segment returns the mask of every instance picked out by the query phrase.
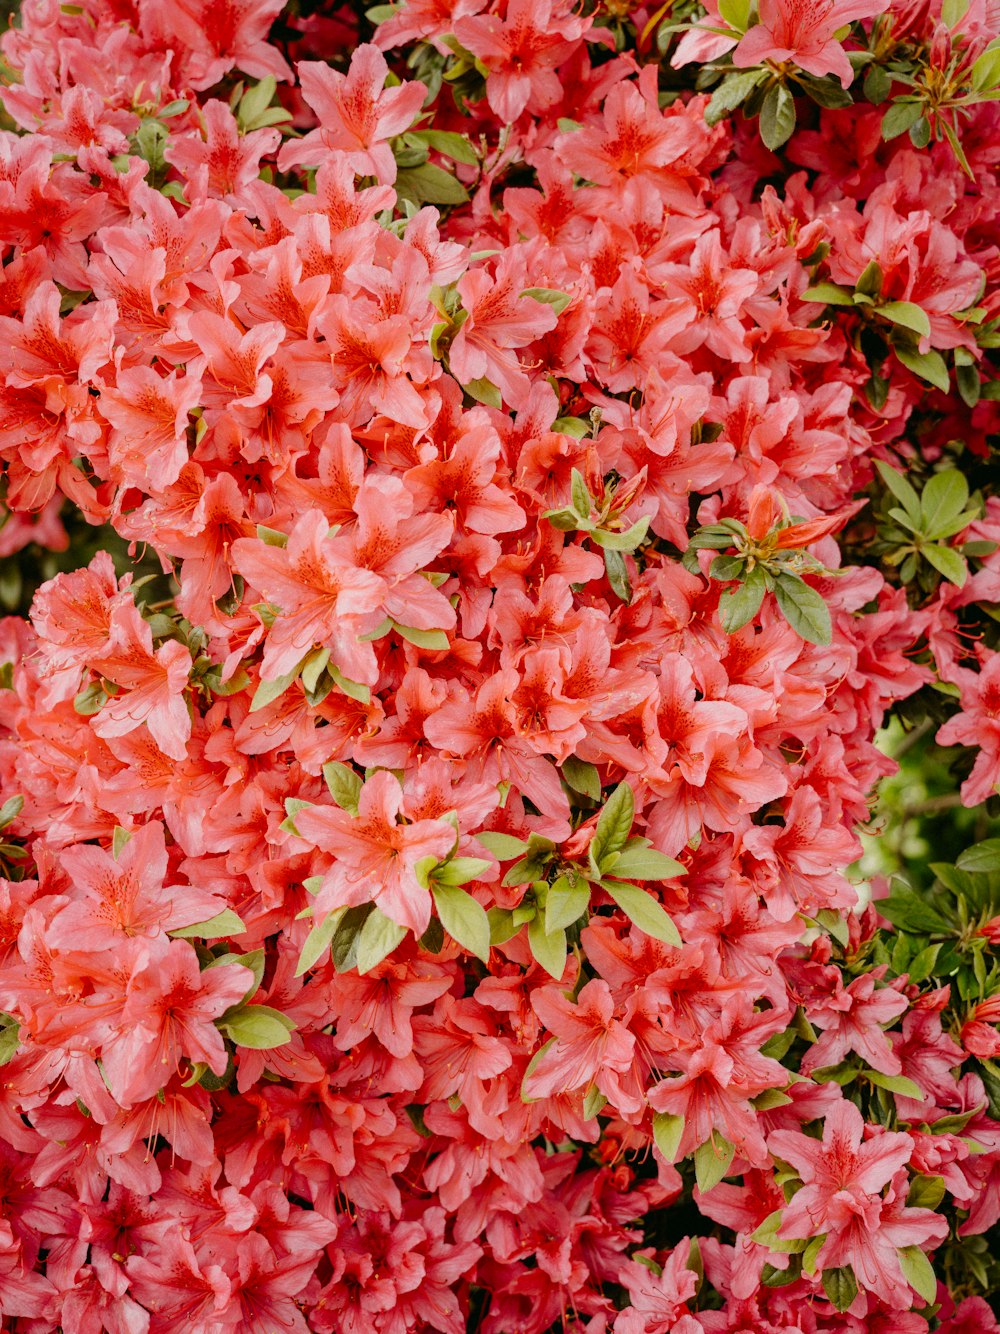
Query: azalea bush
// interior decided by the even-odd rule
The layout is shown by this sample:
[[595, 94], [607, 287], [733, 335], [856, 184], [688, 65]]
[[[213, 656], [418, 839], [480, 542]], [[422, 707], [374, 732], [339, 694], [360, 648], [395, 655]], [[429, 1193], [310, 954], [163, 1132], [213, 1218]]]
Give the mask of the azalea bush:
[[862, 1334], [996, 1332], [1000, 1277], [1000, 267], [1000, 16], [980, 0], [665, 0], [403, 0], [364, 11], [297, 0], [27, 0], [0, 43], [0, 462], [0, 1065], [0, 1316], [15, 1334], [463, 1334]]

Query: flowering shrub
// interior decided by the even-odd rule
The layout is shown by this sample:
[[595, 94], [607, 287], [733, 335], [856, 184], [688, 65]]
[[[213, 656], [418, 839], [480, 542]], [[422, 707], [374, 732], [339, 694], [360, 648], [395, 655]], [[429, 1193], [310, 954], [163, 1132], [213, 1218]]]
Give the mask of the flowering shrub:
[[[0, 448], [5, 482], [0, 677], [0, 1314], [23, 1334], [442, 1333], [996, 1332], [1000, 1204], [1000, 774], [1000, 500], [993, 442], [1000, 432], [999, 19], [981, 0], [704, 0], [635, 7], [610, 0], [404, 0], [366, 13], [270, 0], [28, 0], [4, 38], [0, 154]], [[932, 756], [945, 776], [927, 811], [966, 806], [933, 847], [886, 864], [869, 803], [897, 767], [881, 738]]]

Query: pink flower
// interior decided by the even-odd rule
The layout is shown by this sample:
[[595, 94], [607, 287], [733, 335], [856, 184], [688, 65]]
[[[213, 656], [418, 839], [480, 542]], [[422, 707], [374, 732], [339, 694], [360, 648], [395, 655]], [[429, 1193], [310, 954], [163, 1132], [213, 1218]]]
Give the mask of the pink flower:
[[182, 1059], [206, 1064], [215, 1074], [223, 1074], [227, 1060], [226, 1048], [214, 1020], [243, 999], [253, 982], [253, 974], [246, 968], [236, 964], [200, 971], [195, 950], [186, 941], [167, 941], [151, 954], [148, 966], [133, 977], [122, 1014], [122, 1024], [116, 1035], [104, 1044], [102, 1064], [115, 1100], [125, 1107], [153, 1096], [171, 1080]]
[[791, 61], [807, 72], [817, 77], [834, 74], [845, 88], [850, 87], [854, 72], [841, 45], [834, 37], [835, 33], [860, 19], [871, 17], [880, 12], [878, 0], [818, 0], [817, 4], [802, 0], [759, 0], [759, 22], [742, 38], [732, 56], [733, 63], [739, 68], [753, 67], [767, 61]]
[[822, 1067], [837, 1064], [850, 1052], [856, 1052], [874, 1069], [888, 1075], [901, 1074], [902, 1065], [881, 1026], [892, 1022], [909, 1007], [906, 997], [890, 987], [877, 989], [875, 976], [865, 974], [854, 979], [847, 988], [819, 1001], [809, 1009], [810, 1020], [823, 1030], [822, 1035], [803, 1057], [802, 1071], [807, 1074]]
[[311, 806], [299, 812], [295, 822], [302, 836], [336, 858], [315, 901], [324, 913], [338, 907], [373, 902], [392, 920], [420, 935], [427, 929], [431, 912], [430, 892], [418, 884], [414, 871], [415, 864], [428, 855], [443, 860], [455, 845], [455, 830], [441, 820], [419, 820], [409, 823], [398, 823], [403, 801], [402, 786], [392, 774], [379, 770], [362, 786], [357, 817], [335, 807]]
[[319, 165], [330, 151], [343, 152], [358, 175], [374, 175], [380, 182], [392, 184], [396, 177], [396, 165], [388, 141], [408, 129], [419, 111], [427, 91], [423, 84], [412, 82], [384, 90], [388, 68], [384, 56], [371, 44], [355, 48], [347, 76], [339, 74], [322, 62], [301, 62], [297, 69], [304, 99], [319, 119], [319, 127], [299, 140], [290, 141], [280, 153], [279, 164], [283, 172], [299, 164]]

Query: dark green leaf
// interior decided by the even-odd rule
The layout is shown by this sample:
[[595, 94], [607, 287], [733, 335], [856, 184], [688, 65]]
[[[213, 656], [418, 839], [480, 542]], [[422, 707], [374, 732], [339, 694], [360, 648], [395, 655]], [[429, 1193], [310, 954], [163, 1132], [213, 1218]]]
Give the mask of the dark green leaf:
[[760, 115], [760, 128], [761, 138], [765, 146], [773, 151], [783, 146], [791, 136], [795, 128], [796, 116], [794, 99], [788, 88], [784, 84], [776, 83], [768, 92], [764, 99]]
[[719, 614], [723, 630], [728, 634], [733, 634], [751, 621], [759, 612], [766, 590], [766, 584], [763, 571], [760, 566], [756, 566], [736, 588], [727, 590], [720, 595], [719, 604]]
[[823, 1290], [835, 1309], [842, 1313], [847, 1311], [857, 1296], [858, 1288], [852, 1269], [848, 1265], [840, 1268], [824, 1270], [822, 1276]]

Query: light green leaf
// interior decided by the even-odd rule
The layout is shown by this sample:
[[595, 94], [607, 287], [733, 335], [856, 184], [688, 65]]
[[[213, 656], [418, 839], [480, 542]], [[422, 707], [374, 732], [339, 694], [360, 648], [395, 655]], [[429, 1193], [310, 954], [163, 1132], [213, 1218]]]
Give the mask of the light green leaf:
[[572, 884], [567, 876], [561, 876], [548, 887], [545, 896], [545, 929], [549, 934], [572, 925], [588, 910], [590, 898], [590, 884], [583, 879]]
[[411, 137], [427, 145], [436, 151], [454, 161], [467, 165], [476, 166], [479, 160], [475, 149], [466, 135], [450, 131], [430, 130], [409, 131]]
[[593, 1082], [586, 1091], [583, 1102], [583, 1117], [585, 1121], [594, 1119], [607, 1103], [608, 1099], [600, 1091]]
[[600, 528], [594, 528], [591, 534], [591, 539], [604, 550], [623, 552], [634, 552], [644, 540], [649, 526], [650, 516], [644, 516], [624, 532], [614, 532]]
[[295, 1023], [273, 1007], [262, 1005], [242, 1005], [222, 1016], [218, 1021], [218, 1026], [226, 1032], [238, 1046], [259, 1050], [267, 1050], [286, 1044], [295, 1028]]
[[487, 915], [490, 931], [490, 941], [492, 945], [499, 945], [514, 937], [520, 928], [520, 924], [515, 923], [511, 911], [497, 907], [493, 907], [488, 910]]
[[832, 638], [832, 628], [829, 610], [819, 593], [797, 576], [783, 570], [775, 579], [774, 594], [780, 610], [789, 624], [804, 641], [819, 645], [828, 645]]
[[911, 1079], [902, 1075], [889, 1075], [870, 1070], [864, 1070], [864, 1078], [872, 1084], [899, 1095], [919, 1101], [925, 1101], [925, 1095], [916, 1083]]
[[322, 921], [311, 929], [304, 943], [296, 969], [295, 977], [301, 976], [314, 966], [331, 946], [334, 935], [341, 920], [347, 910], [346, 908], [338, 908], [328, 913]]
[[474, 835], [476, 839], [501, 862], [521, 857], [527, 852], [529, 845], [526, 841], [498, 831], [484, 831]]
[[645, 845], [645, 840], [630, 840], [613, 866], [613, 874], [616, 879], [647, 881], [659, 881], [686, 874], [686, 869], [682, 864], [651, 847]]
[[924, 486], [921, 497], [922, 530], [928, 537], [939, 538], [942, 534], [938, 531], [941, 526], [945, 526], [962, 514], [969, 497], [968, 484], [963, 474], [956, 469], [948, 469], [934, 474]]
[[969, 873], [988, 873], [1000, 871], [1000, 837], [982, 841], [963, 851], [956, 860], [956, 865], [959, 870]]
[[916, 491], [901, 473], [882, 460], [875, 460], [875, 466], [887, 488], [901, 504], [905, 512], [918, 525], [922, 519], [921, 501]]
[[357, 942], [357, 969], [360, 974], [365, 974], [375, 967], [399, 945], [407, 933], [406, 929], [390, 919], [376, 907], [371, 911], [360, 930]]
[[551, 1037], [532, 1056], [525, 1070], [521, 1084], [520, 1095], [522, 1102], [529, 1104], [537, 1100], [525, 1094], [525, 1086], [535, 1072], [546, 1054], [557, 1043], [557, 1038]]
[[590, 858], [594, 871], [598, 874], [605, 869], [606, 860], [612, 855], [621, 851], [626, 844], [634, 819], [634, 795], [628, 781], [623, 781], [611, 793], [600, 814], [590, 849]]
[[894, 301], [877, 307], [877, 313], [895, 324], [910, 329], [923, 337], [930, 336], [930, 323], [926, 312], [919, 306], [912, 302]]
[[720, 16], [729, 27], [740, 33], [745, 32], [748, 25], [751, 5], [749, 0], [720, 0], [718, 8]]
[[490, 407], [497, 409], [502, 408], [502, 399], [500, 391], [493, 383], [484, 377], [467, 382], [463, 387], [466, 393], [476, 401]]
[[685, 1117], [679, 1114], [653, 1113], [653, 1132], [655, 1145], [667, 1163], [673, 1163], [676, 1158], [685, 1127]]
[[447, 651], [450, 645], [447, 633], [440, 629], [423, 630], [402, 625], [394, 621], [392, 626], [400, 636], [415, 646], [428, 650], [441, 651]]
[[946, 1191], [944, 1178], [937, 1175], [921, 1175], [912, 1179], [906, 1201], [907, 1208], [925, 1208], [936, 1210], [944, 1198]]
[[944, 392], [949, 392], [950, 380], [947, 365], [939, 352], [933, 349], [927, 352], [922, 353], [902, 345], [893, 345], [897, 359], [917, 376]]
[[435, 882], [432, 886], [432, 894], [439, 918], [445, 930], [465, 949], [486, 963], [489, 959], [490, 947], [490, 925], [486, 911], [470, 894], [459, 886]]
[[338, 806], [353, 815], [357, 815], [363, 783], [361, 778], [349, 765], [336, 761], [331, 761], [323, 766], [322, 772], [331, 797]]
[[910, 1285], [927, 1304], [934, 1303], [937, 1293], [937, 1280], [932, 1266], [928, 1258], [919, 1246], [911, 1245], [897, 1249], [900, 1267], [906, 1280]]
[[284, 674], [273, 680], [261, 680], [255, 692], [251, 702], [249, 712], [253, 713], [265, 707], [283, 694], [297, 678], [299, 673], [298, 665], [292, 672]]
[[601, 796], [601, 783], [597, 768], [591, 763], [583, 761], [574, 756], [569, 756], [561, 766], [561, 773], [566, 783], [573, 791], [586, 796], [598, 802]]
[[921, 547], [921, 554], [943, 577], [958, 587], [962, 587], [966, 580], [968, 572], [967, 564], [958, 551], [950, 547], [935, 543]]
[[[131, 832], [117, 825], [113, 832], [112, 841], [112, 856], [117, 862], [121, 853], [132, 837]], [[5, 803], [5, 807], [0, 809], [0, 828], [6, 827], [11, 821], [5, 817], [5, 808], [10, 803]], [[23, 803], [23, 798], [15, 798], [11, 800], [19, 800]]]
[[649, 894], [636, 886], [603, 879], [601, 885], [616, 904], [637, 927], [648, 935], [676, 947], [682, 944], [677, 928], [662, 906]]
[[366, 705], [370, 703], [371, 699], [370, 687], [364, 684], [352, 681], [342, 675], [331, 662], [326, 669], [341, 691], [349, 697]]
[[399, 170], [395, 184], [397, 195], [401, 201], [409, 200], [418, 205], [424, 204], [457, 205], [466, 203], [469, 197], [465, 187], [449, 172], [431, 163], [425, 163], [421, 165]]
[[246, 926], [237, 913], [231, 909], [227, 908], [212, 918], [168, 932], [172, 938], [186, 939], [190, 938], [207, 939], [214, 939], [242, 934], [246, 931]]
[[531, 298], [543, 304], [550, 305], [558, 317], [568, 306], [572, 299], [571, 295], [560, 290], [547, 288], [533, 287], [522, 290], [520, 294], [521, 298]]
[[606, 548], [603, 552], [606, 571], [610, 586], [616, 597], [627, 606], [631, 603], [632, 591], [627, 565], [623, 554], [619, 551]]
[[696, 1180], [699, 1191], [705, 1195], [723, 1180], [733, 1160], [735, 1152], [734, 1145], [717, 1132], [712, 1138], [701, 1145], [694, 1153], [694, 1160]]
[[802, 293], [802, 300], [836, 306], [853, 306], [853, 294], [848, 288], [829, 282], [820, 282], [809, 287]]
[[544, 921], [541, 916], [537, 915], [528, 924], [528, 939], [531, 952], [537, 963], [557, 981], [561, 980], [565, 968], [567, 956], [567, 944], [565, 931], [561, 929], [551, 932], [546, 931]]

